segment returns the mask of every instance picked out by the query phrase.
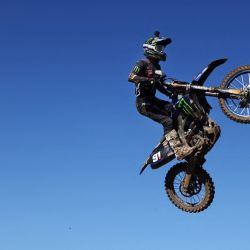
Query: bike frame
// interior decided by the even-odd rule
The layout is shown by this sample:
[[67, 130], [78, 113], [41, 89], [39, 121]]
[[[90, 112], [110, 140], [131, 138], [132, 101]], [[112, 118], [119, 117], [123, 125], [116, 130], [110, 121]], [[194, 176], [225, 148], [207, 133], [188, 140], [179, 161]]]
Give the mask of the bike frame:
[[[228, 59], [220, 59], [212, 62], [206, 67], [202, 71], [191, 83], [180, 81], [173, 80], [173, 82], [169, 83], [164, 83], [167, 89], [173, 89], [176, 94], [188, 94], [192, 93], [197, 95], [198, 100], [197, 100], [200, 104], [199, 106], [207, 107], [206, 108], [208, 112], [210, 110], [210, 106], [207, 102], [205, 96], [219, 97], [226, 98], [228, 95], [231, 98], [240, 99], [238, 98], [246, 97], [246, 93], [242, 90], [230, 89], [223, 89], [216, 87], [207, 87], [203, 86], [208, 77], [212, 72], [215, 68], [225, 63]], [[154, 163], [154, 155], [157, 159], [157, 153], [161, 145], [161, 141], [152, 152], [145, 162], [140, 172], [141, 175], [148, 165]], [[160, 167], [173, 160], [175, 157], [172, 150], [168, 149], [168, 151], [164, 153], [168, 154], [168, 155], [164, 162], [160, 162], [159, 164], [151, 165], [151, 168], [155, 169]], [[193, 161], [191, 164], [192, 167], [188, 170], [184, 181], [184, 188], [188, 187], [194, 168], [197, 166], [197, 162]]]

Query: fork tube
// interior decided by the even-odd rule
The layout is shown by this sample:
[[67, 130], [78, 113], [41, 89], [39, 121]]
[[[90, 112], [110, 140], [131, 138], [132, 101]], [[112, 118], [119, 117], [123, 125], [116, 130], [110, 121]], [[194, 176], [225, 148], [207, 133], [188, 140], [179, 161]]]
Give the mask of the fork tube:
[[193, 174], [190, 174], [186, 173], [183, 181], [183, 186], [184, 190], [188, 190], [189, 185], [192, 175]]
[[189, 186], [191, 178], [192, 178], [192, 175], [196, 166], [196, 165], [195, 161], [190, 161], [189, 163], [189, 167], [187, 169], [183, 182], [183, 186], [184, 190], [187, 190]]

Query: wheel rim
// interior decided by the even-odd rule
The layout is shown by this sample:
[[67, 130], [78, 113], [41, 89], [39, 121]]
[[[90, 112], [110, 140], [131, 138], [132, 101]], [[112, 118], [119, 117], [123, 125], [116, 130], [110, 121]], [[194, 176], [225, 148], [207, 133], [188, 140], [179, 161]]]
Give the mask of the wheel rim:
[[173, 189], [175, 193], [176, 198], [186, 205], [184, 206], [192, 207], [197, 206], [202, 203], [205, 198], [206, 190], [205, 186], [202, 181], [198, 179], [198, 176], [195, 176], [193, 180], [191, 182], [187, 191], [183, 191], [183, 185], [182, 185], [184, 178], [185, 174], [185, 170], [176, 175], [173, 184]]
[[[250, 106], [249, 97], [247, 97], [249, 98], [244, 100], [240, 99], [234, 99], [226, 98], [225, 100], [225, 104], [228, 110], [234, 114], [241, 117], [250, 117]], [[250, 71], [243, 71], [245, 72], [241, 72], [235, 76], [227, 83], [225, 87], [228, 88], [238, 90], [246, 91], [249, 96], [250, 89]]]

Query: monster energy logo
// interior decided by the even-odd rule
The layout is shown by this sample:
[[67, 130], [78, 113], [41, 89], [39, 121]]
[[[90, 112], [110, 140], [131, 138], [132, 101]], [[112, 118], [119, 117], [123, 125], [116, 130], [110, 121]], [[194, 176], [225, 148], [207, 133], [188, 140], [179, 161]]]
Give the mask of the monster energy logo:
[[192, 115], [193, 111], [192, 107], [188, 104], [184, 98], [182, 98], [178, 103], [178, 108], [180, 108], [188, 115]]
[[146, 41], [146, 45], [147, 44], [155, 45], [157, 40], [156, 38], [150, 38]]
[[137, 73], [141, 70], [140, 69], [137, 65], [135, 66], [133, 71], [135, 72], [133, 73]]
[[157, 40], [158, 39], [153, 39], [152, 41], [152, 45], [155, 45]]

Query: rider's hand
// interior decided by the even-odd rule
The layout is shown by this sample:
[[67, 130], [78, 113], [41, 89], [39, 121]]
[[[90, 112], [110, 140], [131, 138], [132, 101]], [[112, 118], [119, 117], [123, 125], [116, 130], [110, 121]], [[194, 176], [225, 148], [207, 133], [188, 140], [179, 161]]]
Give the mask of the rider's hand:
[[149, 85], [153, 85], [155, 83], [155, 79], [153, 78], [146, 78], [146, 81], [143, 83], [148, 86]]
[[166, 75], [158, 76], [160, 75], [155, 75], [154, 78], [155, 82], [163, 83], [166, 79]]
[[160, 82], [158, 78], [157, 77], [154, 77], [150, 78], [146, 78], [145, 83], [144, 81], [144, 85], [151, 85], [156, 84]]

